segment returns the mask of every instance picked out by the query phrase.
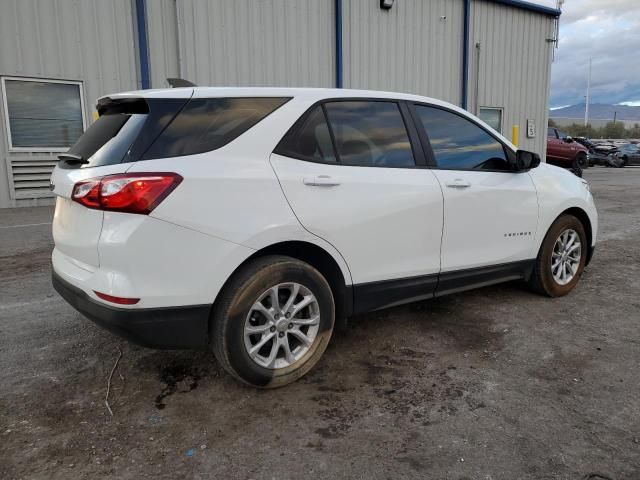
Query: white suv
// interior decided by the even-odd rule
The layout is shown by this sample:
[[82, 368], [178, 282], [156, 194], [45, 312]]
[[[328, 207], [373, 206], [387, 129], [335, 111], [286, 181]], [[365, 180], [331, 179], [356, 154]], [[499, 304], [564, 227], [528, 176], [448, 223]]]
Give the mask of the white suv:
[[536, 154], [520, 151], [476, 117], [448, 103], [414, 95], [352, 90], [244, 88], [182, 88], [114, 94], [98, 100], [99, 118], [61, 160], [52, 175], [52, 190], [58, 195], [54, 221], [53, 282], [58, 292], [75, 308], [100, 325], [139, 344], [159, 348], [210, 348], [231, 375], [254, 386], [277, 387], [298, 379], [317, 362], [327, 346], [336, 321], [355, 314], [509, 280], [524, 279], [544, 295], [559, 296], [571, 292], [592, 255], [596, 239], [597, 214], [587, 183], [562, 169], [542, 164]]

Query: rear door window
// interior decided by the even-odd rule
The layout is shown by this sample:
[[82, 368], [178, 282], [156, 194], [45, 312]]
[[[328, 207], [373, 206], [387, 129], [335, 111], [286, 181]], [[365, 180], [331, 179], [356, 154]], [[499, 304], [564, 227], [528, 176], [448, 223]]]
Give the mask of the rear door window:
[[416, 166], [409, 137], [400, 109], [396, 102], [355, 100], [331, 102], [324, 104], [330, 126], [334, 136], [339, 161], [346, 165], [382, 167], [411, 167]]
[[227, 144], [245, 132], [289, 100], [289, 98], [280, 98], [260, 97], [258, 98], [203, 98], [190, 100], [173, 121], [160, 135], [142, 157], [142, 160], [181, 156], [197, 154], [215, 150]]

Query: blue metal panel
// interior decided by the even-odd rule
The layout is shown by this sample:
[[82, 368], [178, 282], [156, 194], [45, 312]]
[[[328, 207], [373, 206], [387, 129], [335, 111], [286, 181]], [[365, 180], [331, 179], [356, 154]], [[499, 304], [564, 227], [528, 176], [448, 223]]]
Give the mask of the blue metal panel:
[[464, 0], [463, 24], [463, 42], [462, 65], [462, 79], [461, 102], [462, 108], [466, 110], [468, 105], [468, 88], [469, 66], [468, 58], [469, 54], [469, 42], [470, 18], [471, 0]]
[[342, 6], [342, 0], [335, 0], [335, 35], [336, 75], [336, 88], [343, 88], [343, 53], [342, 30], [342, 17], [343, 13]]
[[138, 39], [141, 85], [142, 89], [150, 89], [149, 57], [149, 53], [147, 29], [146, 9], [145, 0], [136, 0], [136, 16]]
[[561, 10], [548, 7], [536, 4], [521, 0], [490, 0], [492, 2], [530, 11], [547, 15], [554, 17], [559, 17], [561, 14]]

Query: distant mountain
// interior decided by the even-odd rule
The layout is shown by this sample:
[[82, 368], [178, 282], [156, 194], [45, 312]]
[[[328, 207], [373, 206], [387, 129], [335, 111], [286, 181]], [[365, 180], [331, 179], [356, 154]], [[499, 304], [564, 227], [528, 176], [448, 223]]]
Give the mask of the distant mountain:
[[[618, 120], [640, 121], [640, 106], [630, 106], [622, 105], [602, 104], [597, 103], [589, 105], [589, 119], [600, 119], [604, 120], [613, 119], [615, 113]], [[584, 119], [585, 113], [585, 104], [583, 103], [549, 111], [551, 118], [569, 118]]]

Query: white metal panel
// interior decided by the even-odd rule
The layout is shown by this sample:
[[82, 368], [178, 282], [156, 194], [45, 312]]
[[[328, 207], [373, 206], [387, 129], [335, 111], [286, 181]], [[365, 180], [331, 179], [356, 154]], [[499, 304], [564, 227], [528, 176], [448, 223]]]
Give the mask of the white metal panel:
[[334, 25], [333, 0], [262, 0], [258, 2], [249, 0], [177, 0], [180, 49], [181, 76], [200, 85], [259, 86], [309, 86], [330, 87], [334, 85]]
[[[483, 0], [473, 0], [471, 14], [469, 82], [469, 110], [477, 114], [479, 107], [501, 107], [504, 113], [502, 134], [511, 139], [513, 125], [519, 125], [519, 147], [537, 152], [542, 155], [546, 152], [546, 129], [548, 114], [552, 44], [548, 40], [554, 36], [554, 21], [551, 17]], [[527, 138], [527, 119], [535, 120], [536, 138]]]
[[176, 0], [154, 0], [146, 2], [149, 55], [149, 60], [151, 88], [161, 88], [167, 86], [166, 78], [180, 78], [178, 51], [178, 33]]
[[344, 3], [344, 25], [343, 32], [344, 54], [344, 86], [348, 88], [360, 88], [414, 93], [444, 100], [459, 105], [461, 101], [463, 17], [463, 0], [398, 0], [390, 10], [383, 10], [378, 7], [379, 2], [368, 0], [350, 0]]
[[[0, 75], [76, 81], [82, 82], [86, 116], [91, 121], [95, 100], [106, 93], [135, 89], [138, 83], [136, 52], [134, 48], [134, 18], [131, 0], [3, 0], [0, 4]], [[48, 176], [43, 170], [53, 166], [57, 160], [54, 152], [8, 152], [6, 126], [3, 122], [0, 141], [0, 208], [17, 205], [21, 199], [28, 204], [34, 204], [36, 198], [48, 197]]]

